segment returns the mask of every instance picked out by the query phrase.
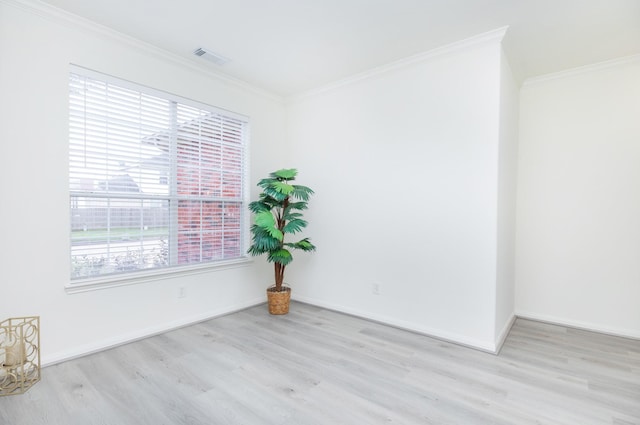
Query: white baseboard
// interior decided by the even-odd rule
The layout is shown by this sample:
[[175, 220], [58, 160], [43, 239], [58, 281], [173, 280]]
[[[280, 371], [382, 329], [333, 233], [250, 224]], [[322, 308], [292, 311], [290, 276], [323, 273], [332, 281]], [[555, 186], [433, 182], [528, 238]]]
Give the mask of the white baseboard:
[[[319, 302], [315, 299], [293, 295], [292, 300], [350, 315], [393, 327], [431, 337], [493, 354], [499, 353], [516, 319], [520, 318], [564, 326], [616, 336], [640, 340], [640, 331], [599, 326], [591, 323], [571, 320], [523, 311], [518, 311], [504, 326], [494, 344], [471, 339], [464, 336], [428, 327], [418, 326], [414, 323], [399, 320], [331, 303]], [[173, 330], [243, 310], [265, 302], [264, 297], [255, 299], [216, 310], [143, 329], [113, 338], [74, 348], [70, 350], [51, 354], [42, 358], [42, 366], [44, 367], [92, 354]]]
[[233, 305], [220, 309], [211, 311], [201, 314], [183, 318], [170, 322], [142, 329], [126, 334], [82, 346], [76, 347], [70, 350], [51, 354], [43, 357], [41, 363], [43, 367], [49, 366], [106, 350], [180, 328], [246, 309], [265, 302], [264, 296], [259, 298]]
[[510, 318], [502, 329], [498, 335], [496, 339], [496, 348], [495, 353], [498, 354], [502, 348], [507, 337], [517, 318], [515, 314], [512, 314]]
[[310, 298], [292, 295], [292, 299], [296, 301], [361, 318], [385, 325], [427, 336], [478, 350], [492, 354], [497, 354], [498, 350], [496, 344], [471, 339], [464, 336], [428, 327], [419, 326], [414, 323], [408, 322], [363, 311], [331, 303], [326, 303]]
[[640, 340], [640, 330], [624, 329], [605, 326], [592, 323], [567, 319], [554, 316], [545, 315], [523, 311], [516, 311], [516, 316], [520, 318], [542, 322], [551, 324], [564, 326], [572, 328], [600, 333], [615, 336]]

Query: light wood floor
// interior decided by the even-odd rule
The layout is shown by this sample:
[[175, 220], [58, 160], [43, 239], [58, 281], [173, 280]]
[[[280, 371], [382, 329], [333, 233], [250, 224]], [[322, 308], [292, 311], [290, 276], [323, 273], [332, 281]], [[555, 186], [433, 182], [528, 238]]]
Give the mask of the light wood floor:
[[518, 319], [499, 356], [489, 354], [303, 304], [293, 303], [289, 316], [269, 317], [263, 305], [44, 369], [43, 379], [24, 395], [0, 398], [0, 425], [65, 424], [156, 425], [167, 424], [288, 424], [293, 425], [338, 424], [358, 425], [379, 424], [546, 424], [563, 425], [640, 424], [640, 341], [614, 337]]

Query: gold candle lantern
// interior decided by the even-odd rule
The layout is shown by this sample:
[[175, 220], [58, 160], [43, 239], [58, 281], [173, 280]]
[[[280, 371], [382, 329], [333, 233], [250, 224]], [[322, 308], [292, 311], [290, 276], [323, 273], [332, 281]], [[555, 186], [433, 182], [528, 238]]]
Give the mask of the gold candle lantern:
[[39, 316], [30, 317], [10, 318], [0, 322], [0, 396], [22, 394], [40, 380], [40, 347]]

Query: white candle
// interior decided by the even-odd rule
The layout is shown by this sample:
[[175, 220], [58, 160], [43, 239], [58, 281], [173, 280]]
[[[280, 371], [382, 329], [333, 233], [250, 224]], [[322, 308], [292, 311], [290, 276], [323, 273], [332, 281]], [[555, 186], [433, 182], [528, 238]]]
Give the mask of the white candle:
[[10, 334], [5, 343], [5, 353], [4, 366], [17, 366], [23, 364], [25, 361], [25, 345], [23, 339], [17, 338], [15, 334]]
[[5, 369], [4, 370], [5, 355], [4, 350], [0, 349], [0, 387], [3, 386], [4, 380], [7, 375], [7, 373]]

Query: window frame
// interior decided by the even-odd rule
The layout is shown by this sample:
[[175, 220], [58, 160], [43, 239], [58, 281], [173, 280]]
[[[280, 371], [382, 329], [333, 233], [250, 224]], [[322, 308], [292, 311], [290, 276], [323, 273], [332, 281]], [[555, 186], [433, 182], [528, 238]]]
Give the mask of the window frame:
[[[69, 280], [65, 287], [66, 293], [75, 293], [160, 280], [244, 266], [252, 262], [246, 251], [249, 244], [249, 236], [250, 216], [246, 210], [250, 199], [249, 178], [249, 164], [250, 118], [243, 115], [167, 92], [88, 69], [71, 63], [67, 75], [67, 87], [69, 87], [68, 78], [73, 74], [93, 79], [122, 88], [161, 98], [168, 101], [220, 115], [242, 122], [241, 150], [242, 154], [241, 187], [240, 206], [241, 210], [240, 225], [240, 256], [228, 259], [212, 260], [180, 265], [180, 264], [109, 274], [72, 278], [71, 262], [72, 258], [72, 230], [70, 221], [68, 235]], [[69, 159], [68, 173], [69, 212], [76, 192], [71, 187], [71, 151], [66, 155]], [[70, 93], [67, 97], [67, 115], [68, 137], [67, 148], [71, 149], [71, 107], [69, 103]], [[173, 227], [170, 231], [170, 241], [178, 237], [179, 229]], [[177, 220], [171, 216], [177, 212], [177, 205], [170, 208], [170, 221]], [[175, 190], [171, 190], [166, 199], [175, 196]], [[135, 198], [141, 200], [146, 199], [144, 194]], [[174, 201], [179, 202], [180, 197], [175, 197]], [[174, 157], [170, 163], [175, 163]], [[175, 176], [172, 183], [176, 183]], [[178, 255], [177, 251], [171, 255]]]

